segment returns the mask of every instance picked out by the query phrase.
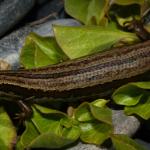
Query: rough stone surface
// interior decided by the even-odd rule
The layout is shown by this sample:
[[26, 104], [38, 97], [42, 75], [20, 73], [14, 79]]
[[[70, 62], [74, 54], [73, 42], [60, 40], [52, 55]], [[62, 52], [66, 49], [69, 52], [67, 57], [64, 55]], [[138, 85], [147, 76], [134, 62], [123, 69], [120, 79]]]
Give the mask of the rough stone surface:
[[67, 150], [108, 150], [110, 149], [100, 147], [95, 145], [89, 144], [85, 144], [80, 142], [76, 145], [66, 149]]
[[0, 38], [3, 35], [10, 29], [21, 19], [22, 19], [23, 15], [24, 17], [26, 13], [33, 7], [35, 0], [4, 0], [0, 1]]
[[146, 150], [150, 150], [150, 143], [144, 141], [140, 139], [136, 139], [136, 142], [142, 145], [145, 149]]
[[36, 22], [37, 23], [41, 22], [41, 19], [43, 23], [44, 21], [50, 19], [52, 20], [57, 19], [64, 18], [68, 17], [64, 11], [64, 1], [62, 0], [35, 0], [35, 2], [36, 2], [33, 10], [29, 12], [27, 16], [26, 16], [24, 20], [21, 21], [22, 24], [29, 23], [29, 22], [33, 24]]
[[31, 32], [36, 32], [38, 34], [45, 36], [53, 36], [52, 26], [53, 24], [62, 25], [66, 25], [70, 26], [79, 25], [79, 22], [76, 21], [72, 19], [58, 19], [60, 20], [55, 20], [46, 22], [42, 24], [30, 27], [31, 26], [27, 26], [20, 29], [12, 33], [5, 37], [0, 40], [0, 59], [3, 59], [12, 65], [12, 68], [16, 68], [19, 64], [19, 54], [20, 50], [22, 47], [26, 36]]
[[39, 19], [47, 16], [51, 14], [51, 15], [55, 13], [54, 18], [58, 18], [56, 19], [60, 18], [61, 9], [62, 11], [64, 7], [64, 1], [62, 0], [48, 0], [44, 2], [44, 0], [43, 0], [43, 4], [41, 0], [41, 3], [37, 6], [39, 6], [37, 11], [36, 14], [37, 20], [39, 17]]
[[138, 130], [140, 126], [140, 122], [136, 117], [132, 116], [126, 116], [123, 111], [118, 110], [114, 110], [116, 111], [113, 111], [113, 123], [115, 128], [114, 129], [114, 133], [119, 134], [125, 134], [130, 136], [134, 135], [137, 130]]
[[50, 0], [36, 0], [36, 3], [41, 4], [46, 2]]

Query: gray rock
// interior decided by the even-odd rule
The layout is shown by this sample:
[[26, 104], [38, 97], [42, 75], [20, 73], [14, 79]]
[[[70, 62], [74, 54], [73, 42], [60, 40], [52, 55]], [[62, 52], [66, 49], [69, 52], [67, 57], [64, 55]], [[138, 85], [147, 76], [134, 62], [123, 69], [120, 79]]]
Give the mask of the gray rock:
[[150, 143], [144, 141], [140, 139], [135, 139], [137, 143], [141, 144], [145, 149], [146, 150], [150, 150]]
[[0, 40], [0, 58], [4, 60], [13, 66], [11, 67], [14, 68], [18, 66], [19, 64], [19, 51], [23, 44], [25, 37], [33, 30], [30, 28], [26, 28], [26, 27], [13, 33], [7, 36]]
[[79, 25], [79, 22], [76, 21], [72, 19], [62, 19], [58, 20], [55, 20], [46, 22], [42, 24], [31, 27], [32, 26], [27, 26], [20, 29], [16, 31], [15, 31], [7, 36], [0, 40], [0, 59], [2, 59], [6, 61], [11, 64], [13, 69], [17, 68], [18, 65], [19, 67], [19, 53], [21, 48], [22, 48], [24, 41], [26, 37], [30, 32], [34, 32], [43, 36], [53, 36], [52, 26], [53, 24], [71, 26]]
[[3, 35], [10, 29], [21, 19], [22, 19], [23, 15], [24, 17], [26, 13], [30, 11], [29, 10], [33, 7], [35, 0], [2, 0], [4, 1], [0, 1], [0, 38]]
[[76, 145], [66, 149], [67, 150], [109, 150], [106, 148], [102, 148], [98, 146], [90, 144], [85, 144], [80, 142]]
[[116, 111], [113, 111], [113, 116], [114, 132], [116, 134], [125, 134], [129, 136], [130, 136], [134, 135], [137, 130], [138, 130], [140, 126], [140, 122], [136, 117], [132, 116], [126, 116], [123, 111], [118, 110], [114, 110]]
[[53, 25], [55, 24], [56, 25], [72, 26], [77, 26], [81, 24], [77, 21], [73, 19], [57, 19], [59, 20], [55, 20], [44, 23], [40, 25], [34, 26], [32, 30], [34, 32], [43, 36], [54, 36], [52, 26]]

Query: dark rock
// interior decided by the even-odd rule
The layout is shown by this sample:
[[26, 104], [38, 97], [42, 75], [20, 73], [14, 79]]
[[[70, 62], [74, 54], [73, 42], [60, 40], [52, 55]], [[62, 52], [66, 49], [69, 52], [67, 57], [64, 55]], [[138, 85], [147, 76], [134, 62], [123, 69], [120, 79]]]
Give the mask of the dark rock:
[[24, 19], [25, 20], [22, 20], [21, 24], [30, 23], [28, 22], [32, 23], [36, 21], [39, 22], [42, 18], [42, 22], [44, 19], [44, 21], [50, 19], [48, 20], [52, 19], [51, 20], [62, 18], [66, 18], [64, 10], [64, 2], [61, 0], [36, 0], [36, 3], [33, 9], [28, 14]]
[[145, 149], [146, 150], [150, 150], [150, 143], [144, 141], [140, 139], [136, 139], [136, 142], [142, 145]]
[[24, 17], [26, 13], [30, 11], [29, 10], [33, 7], [35, 0], [4, 0], [0, 1], [0, 38], [3, 35], [9, 30], [17, 23], [18, 23], [18, 21]]
[[38, 4], [42, 4], [50, 0], [36, 0], [37, 5]]
[[54, 15], [54, 18], [58, 19], [59, 17], [58, 15], [61, 10], [62, 10], [64, 6], [64, 2], [61, 0], [49, 0], [39, 6], [38, 8], [38, 12], [37, 10], [36, 15], [37, 19], [38, 19], [42, 18], [51, 14], [53, 17]]

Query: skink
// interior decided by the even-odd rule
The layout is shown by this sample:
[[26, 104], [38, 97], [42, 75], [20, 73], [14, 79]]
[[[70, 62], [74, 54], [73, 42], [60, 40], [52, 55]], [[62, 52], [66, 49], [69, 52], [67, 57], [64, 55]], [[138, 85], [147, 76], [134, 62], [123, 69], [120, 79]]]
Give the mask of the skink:
[[[138, 44], [118, 48], [114, 48], [108, 51], [107, 51], [78, 59], [69, 61], [63, 63], [41, 68], [35, 69], [25, 69], [14, 71], [9, 70], [7, 71], [0, 71], [0, 90], [8, 90], [7, 87], [11, 87], [12, 90], [16, 89], [21, 89], [29, 91], [29, 90], [38, 92], [38, 91], [47, 93], [55, 97], [61, 97], [61, 93], [65, 98], [64, 93], [70, 93], [74, 92], [74, 95], [80, 95], [80, 91], [84, 90], [84, 94], [89, 94], [89, 89], [93, 89], [93, 87], [100, 87], [102, 90], [104, 84], [108, 85], [114, 83], [114, 81], [118, 81], [138, 76], [150, 71], [150, 41], [146, 41]], [[149, 79], [149, 72], [148, 77]], [[86, 90], [83, 89], [88, 89]]]

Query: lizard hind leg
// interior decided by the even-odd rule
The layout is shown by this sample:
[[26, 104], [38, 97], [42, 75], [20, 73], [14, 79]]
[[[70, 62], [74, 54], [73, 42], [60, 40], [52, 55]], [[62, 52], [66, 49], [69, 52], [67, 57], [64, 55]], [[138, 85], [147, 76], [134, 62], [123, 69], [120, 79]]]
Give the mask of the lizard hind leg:
[[16, 101], [16, 102], [21, 110], [21, 112], [16, 114], [15, 118], [13, 118], [19, 120], [19, 124], [23, 123], [24, 121], [31, 118], [33, 111], [32, 113], [32, 108], [26, 103], [22, 100], [20, 100]]

